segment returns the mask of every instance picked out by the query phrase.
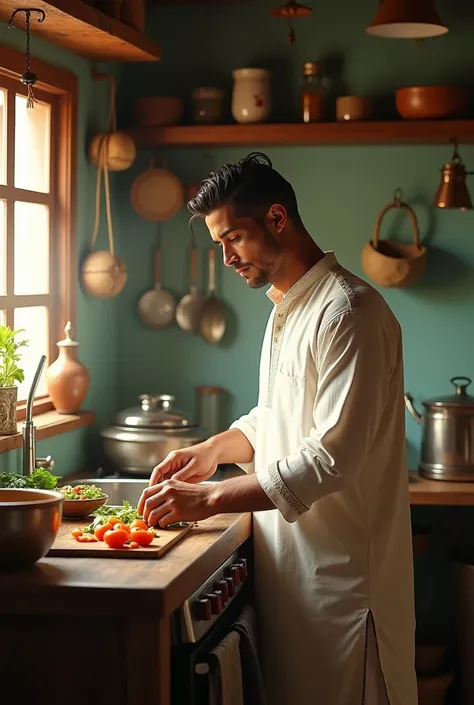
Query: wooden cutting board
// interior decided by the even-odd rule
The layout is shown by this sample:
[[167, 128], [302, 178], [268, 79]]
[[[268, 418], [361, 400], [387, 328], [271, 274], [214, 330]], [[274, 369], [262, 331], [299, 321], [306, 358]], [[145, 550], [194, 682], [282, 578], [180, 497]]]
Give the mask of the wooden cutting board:
[[62, 523], [54, 543], [49, 551], [47, 556], [107, 558], [156, 559], [160, 558], [168, 551], [190, 531], [192, 524], [180, 529], [166, 530], [156, 529], [159, 536], [154, 538], [153, 542], [150, 546], [133, 549], [125, 547], [117, 549], [110, 548], [102, 541], [87, 543], [78, 543], [71, 534], [73, 529], [86, 527], [88, 522], [67, 520]]

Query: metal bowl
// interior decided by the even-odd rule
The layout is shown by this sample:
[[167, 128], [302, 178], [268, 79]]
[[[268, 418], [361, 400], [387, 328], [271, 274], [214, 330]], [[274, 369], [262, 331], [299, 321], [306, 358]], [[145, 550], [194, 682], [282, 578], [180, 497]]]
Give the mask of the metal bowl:
[[27, 568], [47, 554], [55, 539], [61, 523], [64, 495], [58, 492], [52, 491], [29, 489], [0, 489], [0, 570]]

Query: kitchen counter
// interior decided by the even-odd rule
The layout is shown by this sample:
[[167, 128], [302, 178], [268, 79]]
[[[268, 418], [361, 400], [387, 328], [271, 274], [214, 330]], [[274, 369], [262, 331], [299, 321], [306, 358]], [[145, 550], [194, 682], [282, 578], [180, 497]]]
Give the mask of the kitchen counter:
[[421, 477], [415, 470], [410, 473], [409, 493], [411, 505], [442, 506], [474, 506], [474, 482], [451, 482], [436, 480], [431, 480]]
[[17, 700], [23, 696], [34, 699], [36, 705], [81, 705], [101, 705], [112, 702], [116, 705], [170, 704], [171, 614], [238, 548], [251, 537], [251, 514], [246, 514], [218, 515], [202, 522], [160, 559], [76, 558], [51, 557], [40, 560], [32, 569], [22, 572], [0, 573], [0, 679], [3, 693], [14, 692]]

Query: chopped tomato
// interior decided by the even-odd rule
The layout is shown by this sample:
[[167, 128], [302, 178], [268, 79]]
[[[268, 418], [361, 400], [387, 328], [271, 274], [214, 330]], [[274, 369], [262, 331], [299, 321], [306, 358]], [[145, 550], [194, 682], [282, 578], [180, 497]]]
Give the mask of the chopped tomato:
[[129, 525], [125, 524], [126, 523], [118, 522], [120, 523], [116, 523], [113, 527], [114, 530], [125, 530], [129, 535], [131, 530]]
[[97, 540], [102, 541], [104, 540], [104, 535], [105, 533], [113, 528], [111, 524], [108, 521], [106, 524], [99, 526], [95, 529], [94, 534]]
[[135, 529], [139, 529], [148, 530], [149, 527], [145, 521], [140, 519], [135, 519], [132, 523], [130, 527], [132, 530]]
[[119, 518], [116, 516], [112, 516], [108, 518], [108, 523], [112, 525], [113, 526], [118, 523], [121, 523]]
[[79, 542], [88, 542], [89, 538], [88, 536], [83, 534], [83, 535], [77, 537], [76, 540]]
[[112, 548], [119, 548], [123, 547], [129, 536], [125, 530], [121, 529], [116, 530], [112, 529], [105, 532], [104, 536], [104, 540], [107, 545]]
[[137, 542], [133, 541], [131, 541], [130, 546], [131, 549], [134, 549], [139, 548], [139, 544]]
[[80, 536], [82, 536], [83, 532], [81, 529], [77, 528], [72, 531], [72, 536], [77, 539]]
[[152, 543], [154, 536], [153, 531], [146, 530], [140, 529], [132, 529], [130, 537], [132, 541], [137, 543], [141, 546], [146, 546]]

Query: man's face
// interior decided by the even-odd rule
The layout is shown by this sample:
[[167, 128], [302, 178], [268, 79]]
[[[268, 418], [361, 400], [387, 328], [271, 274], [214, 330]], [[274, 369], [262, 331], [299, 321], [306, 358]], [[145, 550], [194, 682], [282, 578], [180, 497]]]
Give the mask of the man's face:
[[286, 212], [279, 206], [274, 206], [267, 215], [263, 224], [256, 222], [253, 218], [235, 216], [233, 206], [225, 205], [211, 212], [205, 219], [206, 224], [215, 243], [222, 247], [224, 264], [235, 269], [251, 288], [259, 288], [270, 283], [281, 267], [282, 251], [279, 235], [286, 221]]

